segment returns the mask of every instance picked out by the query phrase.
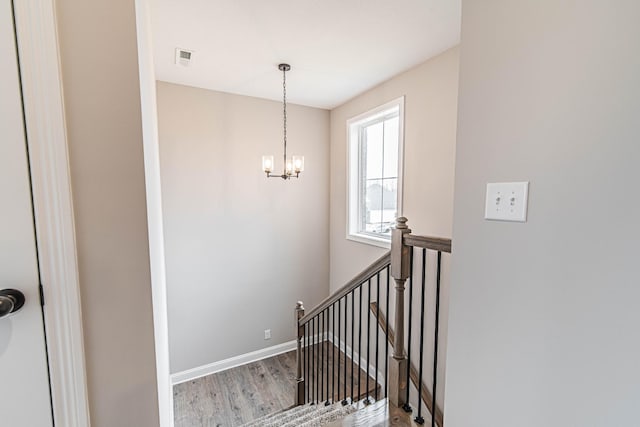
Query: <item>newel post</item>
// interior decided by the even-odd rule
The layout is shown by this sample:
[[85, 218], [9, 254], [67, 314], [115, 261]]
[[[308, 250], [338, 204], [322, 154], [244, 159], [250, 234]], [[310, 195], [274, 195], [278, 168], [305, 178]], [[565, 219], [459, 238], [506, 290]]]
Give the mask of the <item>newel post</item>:
[[388, 394], [390, 402], [399, 407], [403, 406], [406, 402], [406, 390], [408, 386], [407, 369], [407, 360], [404, 348], [405, 327], [404, 322], [404, 299], [405, 283], [410, 274], [411, 248], [403, 244], [403, 236], [412, 232], [407, 225], [407, 217], [398, 217], [395, 226], [392, 230], [391, 243], [391, 275], [395, 282], [395, 317], [394, 326], [395, 330], [394, 351], [389, 360], [389, 387]]
[[305, 378], [303, 377], [302, 368], [303, 355], [302, 350], [302, 343], [304, 332], [304, 326], [300, 324], [300, 319], [304, 316], [305, 310], [302, 302], [298, 301], [296, 305], [294, 313], [295, 321], [297, 350], [296, 355], [297, 362], [296, 375], [296, 380], [295, 403], [296, 406], [304, 404], [305, 396]]

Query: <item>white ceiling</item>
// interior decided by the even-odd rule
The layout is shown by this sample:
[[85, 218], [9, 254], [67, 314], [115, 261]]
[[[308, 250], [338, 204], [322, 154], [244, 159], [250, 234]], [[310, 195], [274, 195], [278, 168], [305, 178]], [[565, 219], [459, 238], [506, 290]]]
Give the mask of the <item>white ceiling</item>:
[[[152, 22], [156, 76], [158, 80], [238, 94], [278, 100], [282, 99], [282, 75], [276, 65], [285, 61], [293, 68], [287, 75], [288, 100], [293, 103], [330, 109], [390, 78], [457, 44], [460, 37], [461, 0], [152, 0]], [[195, 51], [192, 63], [189, 67], [174, 64], [176, 47]]]

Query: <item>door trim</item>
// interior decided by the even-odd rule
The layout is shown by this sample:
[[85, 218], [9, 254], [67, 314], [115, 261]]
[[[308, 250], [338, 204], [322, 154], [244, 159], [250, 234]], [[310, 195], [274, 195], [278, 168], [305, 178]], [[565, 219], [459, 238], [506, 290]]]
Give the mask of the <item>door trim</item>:
[[54, 0], [13, 0], [14, 6], [27, 135], [33, 192], [36, 234], [38, 243], [39, 265], [45, 300], [44, 313], [54, 420], [55, 426], [88, 427], [90, 423], [82, 325], [81, 305], [74, 220], [60, 66]]

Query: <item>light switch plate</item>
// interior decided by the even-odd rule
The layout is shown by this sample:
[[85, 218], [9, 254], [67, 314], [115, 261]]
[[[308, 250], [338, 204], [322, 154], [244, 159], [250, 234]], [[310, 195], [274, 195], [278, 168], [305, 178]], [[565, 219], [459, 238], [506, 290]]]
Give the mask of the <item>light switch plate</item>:
[[485, 212], [485, 219], [492, 220], [522, 222], [526, 222], [527, 218], [528, 192], [529, 182], [510, 182], [508, 183], [488, 183], [486, 191]]

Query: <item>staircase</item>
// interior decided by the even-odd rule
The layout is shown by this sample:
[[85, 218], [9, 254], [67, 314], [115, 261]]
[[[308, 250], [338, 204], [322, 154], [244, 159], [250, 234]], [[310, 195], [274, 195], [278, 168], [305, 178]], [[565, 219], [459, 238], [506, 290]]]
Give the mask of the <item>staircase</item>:
[[[412, 234], [407, 225], [407, 219], [400, 217], [392, 231], [391, 250], [314, 308], [306, 312], [302, 302], [298, 303], [295, 310], [297, 341], [297, 382], [294, 412], [304, 413], [309, 425], [327, 425], [320, 414], [314, 421], [308, 419], [316, 411], [326, 411], [327, 417], [343, 417], [335, 426], [364, 425], [375, 425], [370, 419], [363, 423], [355, 419], [377, 413], [377, 417], [387, 418], [379, 425], [389, 425], [390, 417], [395, 417], [398, 425], [422, 425], [428, 422], [433, 427], [444, 427], [442, 397], [438, 400], [438, 371], [440, 312], [440, 296], [442, 273], [442, 256], [451, 253], [451, 240]], [[346, 416], [347, 407], [357, 412]]]
[[333, 404], [328, 406], [306, 404], [260, 418], [242, 427], [344, 427], [352, 426], [367, 427], [419, 427], [404, 410], [391, 406], [385, 398], [376, 402], [369, 404], [360, 403], [352, 405]]
[[306, 312], [302, 302], [298, 302], [295, 309], [295, 324], [297, 347], [296, 382], [293, 407], [248, 423], [244, 427], [295, 426], [319, 426], [336, 427], [359, 426], [419, 426], [427, 423], [434, 427], [444, 427], [442, 397], [438, 395], [438, 361], [440, 354], [440, 296], [444, 256], [451, 254], [451, 239], [412, 235], [405, 218], [400, 217], [392, 231], [391, 250], [314, 308]]

